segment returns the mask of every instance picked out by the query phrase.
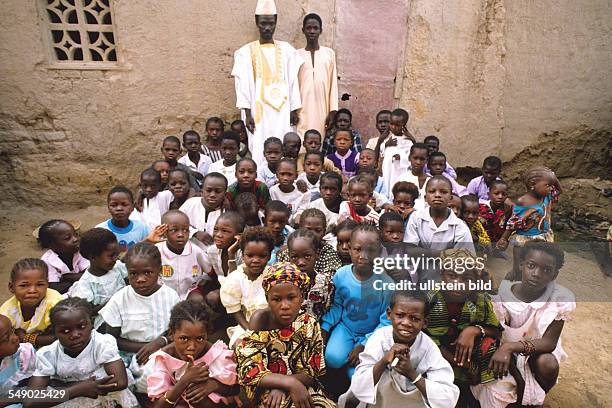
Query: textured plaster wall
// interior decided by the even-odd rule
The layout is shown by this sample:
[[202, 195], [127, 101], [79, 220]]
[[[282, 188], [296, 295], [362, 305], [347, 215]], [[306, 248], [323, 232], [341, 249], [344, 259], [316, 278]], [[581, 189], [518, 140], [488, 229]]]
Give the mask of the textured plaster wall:
[[[256, 0], [213, 1], [195, 0], [114, 0], [115, 24], [122, 69], [107, 71], [50, 70], [34, 1], [6, 0], [0, 3], [0, 79], [0, 181], [4, 192], [0, 201], [80, 204], [98, 202], [110, 186], [119, 182], [135, 186], [137, 173], [158, 155], [161, 137], [194, 128], [202, 133], [203, 118], [217, 114], [227, 120], [235, 119], [233, 81], [230, 75], [234, 49], [257, 37], [253, 15]], [[468, 0], [457, 2], [438, 0], [409, 0], [406, 42], [398, 105], [409, 109], [412, 116], [409, 127], [419, 138], [432, 133], [440, 135], [451, 164], [478, 166], [487, 154], [499, 154], [506, 160], [539, 140], [542, 133], [569, 132], [579, 126], [595, 129], [610, 129], [612, 84], [609, 78], [612, 50], [609, 39], [612, 19], [609, 1]], [[322, 45], [334, 43], [336, 2], [330, 0], [277, 0], [280, 16], [276, 37], [302, 47], [301, 20], [306, 12], [317, 11], [325, 21]]]

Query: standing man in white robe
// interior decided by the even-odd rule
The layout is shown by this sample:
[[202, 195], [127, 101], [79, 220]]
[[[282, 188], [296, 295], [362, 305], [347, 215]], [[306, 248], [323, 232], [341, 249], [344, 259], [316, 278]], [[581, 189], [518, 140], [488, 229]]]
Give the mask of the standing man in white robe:
[[302, 138], [309, 129], [317, 129], [321, 135], [326, 135], [326, 131], [332, 122], [338, 109], [338, 84], [335, 52], [330, 48], [319, 45], [319, 37], [322, 32], [322, 21], [319, 15], [311, 13], [304, 17], [302, 31], [306, 38], [307, 43], [305, 48], [300, 48], [298, 52], [304, 61], [299, 72], [299, 79], [302, 108], [300, 112], [300, 118], [298, 132]]
[[263, 147], [265, 140], [271, 137], [276, 137], [282, 140], [285, 134], [295, 130], [299, 120], [298, 111], [302, 106], [299, 89], [298, 73], [303, 61], [295, 49], [287, 42], [274, 40], [273, 35], [276, 27], [277, 13], [274, 0], [258, 0], [255, 19], [260, 35], [259, 40], [246, 44], [235, 52], [232, 74], [235, 79], [236, 105], [242, 112], [242, 117], [247, 128], [249, 139], [249, 148], [256, 163], [264, 163]]

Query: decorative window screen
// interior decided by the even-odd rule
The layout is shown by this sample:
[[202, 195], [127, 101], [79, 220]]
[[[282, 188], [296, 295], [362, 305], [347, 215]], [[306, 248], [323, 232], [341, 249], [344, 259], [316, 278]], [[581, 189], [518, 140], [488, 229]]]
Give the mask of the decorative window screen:
[[49, 45], [52, 64], [57, 67], [76, 68], [111, 68], [117, 66], [117, 52], [114, 31], [112, 7], [112, 0], [38, 0], [41, 18], [46, 24], [46, 35]]

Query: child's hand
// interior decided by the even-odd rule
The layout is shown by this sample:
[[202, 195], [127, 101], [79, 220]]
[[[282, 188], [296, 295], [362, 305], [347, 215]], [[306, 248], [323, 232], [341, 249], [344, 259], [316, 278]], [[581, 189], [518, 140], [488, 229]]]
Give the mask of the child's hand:
[[114, 379], [114, 374], [97, 380], [95, 376], [90, 377], [90, 379], [81, 382], [75, 385], [76, 390], [73, 389], [72, 397], [80, 396], [95, 399], [101, 395], [105, 395], [116, 387], [117, 387], [117, 382], [112, 382]]
[[[398, 141], [397, 138], [392, 136], [385, 142], [385, 148], [397, 146]], [[398, 155], [398, 159], [399, 161], [399, 157]]]
[[142, 212], [144, 203], [144, 196], [140, 188], [135, 197], [136, 198], [134, 202], [134, 207], [137, 211]]
[[162, 242], [166, 240], [165, 235], [168, 229], [168, 228], [167, 224], [163, 224], [156, 226], [152, 232], [147, 236], [146, 241], [152, 242], [153, 243], [157, 243]]
[[387, 364], [391, 364], [397, 355], [405, 353], [408, 349], [409, 352], [409, 346], [408, 346], [404, 344], [400, 344], [396, 343], [392, 347], [385, 355], [384, 357], [387, 363]]
[[412, 208], [407, 208], [402, 214], [404, 220], [408, 218], [410, 215], [411, 214], [415, 211], [414, 207], [410, 207]]
[[397, 355], [398, 363], [392, 368], [400, 374], [410, 379], [412, 377], [416, 377], [417, 375], [411, 363], [410, 359], [409, 348], [404, 352]]
[[282, 405], [283, 400], [286, 398], [286, 393], [283, 391], [279, 389], [272, 389], [269, 393], [267, 397], [265, 402], [266, 406], [266, 408], [280, 408]]
[[388, 203], [386, 203], [382, 206], [382, 210], [383, 209], [386, 211], [392, 212], [400, 214], [402, 213], [399, 207], [396, 206]]
[[209, 370], [208, 366], [204, 363], [199, 363], [201, 364], [194, 365], [193, 357], [189, 356], [191, 360], [188, 364], [187, 368], [184, 375], [186, 381], [190, 383], [202, 383], [206, 382], [209, 378]]
[[349, 365], [354, 367], [358, 365], [360, 361], [359, 360], [359, 354], [364, 350], [364, 346], [360, 344], [359, 344], [350, 352], [348, 357]]
[[508, 240], [502, 237], [503, 238], [500, 238], [496, 244], [496, 249], [500, 250], [501, 251], [505, 251], [507, 248], [509, 244]]
[[212, 392], [214, 392], [215, 384], [211, 381], [207, 381], [199, 383], [192, 383], [187, 387], [185, 396], [187, 401], [192, 405], [197, 404], [203, 400]]
[[296, 186], [299, 191], [303, 193], [305, 193], [309, 190], [308, 189], [306, 182], [303, 180], [297, 180], [296, 182]]
[[[239, 234], [235, 236], [235, 242], [228, 248], [228, 258], [231, 259], [235, 260], [235, 256], [240, 247], [240, 245], [241, 235]], [[232, 255], [231, 258], [229, 255]]]
[[504, 377], [508, 374], [512, 354], [503, 343], [493, 355], [489, 364], [488, 368], [492, 371], [495, 378], [500, 379]]
[[291, 384], [289, 395], [293, 403], [296, 408], [315, 408], [314, 402], [305, 386], [298, 380], [294, 379], [292, 386]]
[[144, 345], [136, 354], [136, 358], [138, 365], [143, 366], [147, 362], [151, 354], [152, 354], [161, 348], [164, 344], [159, 344], [159, 338], [158, 338]]
[[456, 341], [450, 344], [455, 346], [454, 360], [458, 366], [463, 366], [468, 364], [471, 360], [471, 356], [474, 346], [476, 336], [477, 336], [481, 333], [479, 328], [474, 326], [469, 326], [462, 330], [458, 337]]
[[24, 342], [24, 338], [26, 334], [27, 334], [25, 330], [20, 328], [18, 328], [14, 330], [15, 333], [18, 337], [20, 341], [20, 342]]
[[205, 231], [198, 231], [194, 236], [196, 239], [200, 241], [206, 245], [212, 245], [214, 242], [212, 236]]

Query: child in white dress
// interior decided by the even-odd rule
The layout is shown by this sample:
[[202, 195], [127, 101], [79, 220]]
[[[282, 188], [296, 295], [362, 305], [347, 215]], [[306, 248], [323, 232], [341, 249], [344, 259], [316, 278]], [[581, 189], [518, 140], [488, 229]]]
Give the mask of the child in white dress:
[[[91, 305], [82, 298], [70, 298], [61, 301], [51, 310], [51, 320], [57, 340], [49, 346], [42, 347], [37, 353], [36, 369], [28, 384], [28, 388], [43, 389], [49, 386], [65, 390], [69, 400], [57, 406], [64, 407], [114, 407], [118, 405], [125, 407], [137, 407], [138, 403], [134, 395], [127, 389], [129, 378], [124, 365], [119, 355], [116, 341], [111, 335], [99, 333], [93, 330], [92, 324]], [[24, 406], [29, 406], [32, 401], [27, 401]]]
[[167, 190], [162, 191], [162, 185], [160, 173], [151, 168], [147, 168], [140, 174], [140, 192], [135, 204], [136, 209], [132, 213], [129, 218], [132, 220], [138, 220], [144, 222], [151, 231], [157, 226], [161, 224], [161, 217], [169, 208], [174, 197], [171, 191]]

